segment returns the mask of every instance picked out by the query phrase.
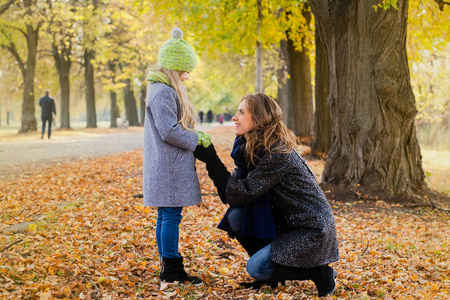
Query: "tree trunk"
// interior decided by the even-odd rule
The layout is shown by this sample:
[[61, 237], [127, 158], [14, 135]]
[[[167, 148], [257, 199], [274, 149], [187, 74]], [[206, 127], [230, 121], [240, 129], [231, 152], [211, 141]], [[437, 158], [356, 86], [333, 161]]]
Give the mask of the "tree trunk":
[[72, 62], [70, 58], [72, 54], [71, 51], [72, 49], [70, 41], [68, 45], [60, 45], [61, 47], [56, 46], [57, 41], [54, 39], [52, 46], [53, 56], [55, 61], [55, 65], [58, 73], [61, 92], [60, 116], [61, 128], [70, 128], [70, 71]]
[[327, 98], [329, 93], [328, 66], [327, 61], [326, 52], [318, 31], [316, 26], [315, 37], [316, 52], [315, 73], [315, 111], [314, 134], [314, 139], [312, 143], [311, 150], [312, 156], [317, 158], [321, 157], [329, 151], [331, 147], [332, 131], [332, 125], [330, 113], [327, 102]]
[[289, 120], [290, 86], [291, 82], [289, 78], [290, 68], [289, 70], [288, 57], [287, 47], [288, 41], [286, 40], [281, 40], [280, 44], [279, 53], [279, 64], [277, 77], [278, 83], [278, 103], [283, 112], [282, 120], [288, 128], [292, 128], [291, 124], [289, 124]]
[[85, 81], [86, 87], [86, 108], [87, 124], [87, 128], [97, 128], [96, 118], [95, 97], [94, 74], [94, 68], [91, 60], [94, 58], [94, 51], [92, 50], [85, 49], [84, 54]]
[[139, 126], [139, 123], [137, 119], [137, 114], [136, 101], [131, 84], [131, 80], [126, 78], [125, 82], [125, 86], [123, 87], [124, 101], [126, 118], [128, 121], [130, 126]]
[[[298, 136], [311, 136], [313, 133], [313, 127], [314, 115], [312, 97], [311, 72], [310, 68], [309, 51], [305, 45], [305, 40], [303, 37], [301, 51], [296, 50], [294, 44], [291, 40], [288, 40], [287, 46], [288, 58], [288, 65], [289, 63], [291, 86], [290, 84], [292, 98], [290, 100], [289, 117], [291, 120], [291, 130]], [[311, 13], [308, 11], [304, 11], [303, 14], [308, 25], [311, 20]]]
[[260, 40], [260, 31], [262, 19], [262, 5], [261, 0], [257, 0], [258, 17], [257, 24], [257, 38], [256, 59], [256, 87], [255, 92], [258, 93], [263, 93], [264, 91], [263, 76], [263, 45]]
[[[281, 41], [279, 54], [280, 64], [278, 72], [278, 100], [283, 111], [283, 120], [290, 129], [298, 136], [311, 136], [313, 125], [313, 113], [312, 92], [310, 68], [309, 52], [304, 46], [301, 52], [296, 50], [292, 40], [288, 39], [287, 41]], [[309, 19], [311, 18], [309, 13]]]
[[22, 114], [22, 120], [21, 127], [19, 131], [21, 133], [25, 133], [32, 130], [33, 131], [37, 130], [37, 122], [35, 116], [35, 107], [34, 86], [34, 82], [36, 63], [36, 58], [39, 34], [40, 25], [38, 25], [36, 29], [31, 25], [27, 25], [27, 57], [26, 66], [23, 71], [24, 87], [23, 97]]
[[112, 90], [110, 90], [110, 106], [111, 104], [110, 111], [110, 119], [111, 117], [110, 126], [112, 128], [117, 128], [117, 121], [116, 121], [119, 116], [117, 104], [117, 94]]
[[141, 123], [139, 124], [143, 125], [145, 121], [145, 111], [146, 103], [145, 101], [146, 97], [146, 93], [147, 89], [145, 84], [144, 83], [141, 87], [140, 100], [140, 107], [141, 109], [140, 111]]
[[[119, 112], [117, 104], [117, 95], [115, 91], [111, 90], [110, 91], [110, 119], [111, 117], [110, 126], [112, 128], [117, 128], [117, 121], [116, 121], [119, 116]], [[112, 84], [115, 85], [115, 65], [113, 61], [109, 61], [108, 64], [108, 68], [111, 73], [111, 76]]]
[[419, 145], [417, 139], [415, 125], [416, 108], [411, 86], [406, 51], [408, 0], [398, 1], [398, 10], [392, 8], [376, 11], [371, 1], [353, 1], [309, 0], [310, 4], [326, 49], [329, 67], [330, 93], [328, 99], [333, 124], [332, 131], [332, 146], [326, 162], [323, 178], [324, 183], [354, 185], [359, 184], [370, 189], [389, 191], [390, 195], [419, 192], [425, 185]]

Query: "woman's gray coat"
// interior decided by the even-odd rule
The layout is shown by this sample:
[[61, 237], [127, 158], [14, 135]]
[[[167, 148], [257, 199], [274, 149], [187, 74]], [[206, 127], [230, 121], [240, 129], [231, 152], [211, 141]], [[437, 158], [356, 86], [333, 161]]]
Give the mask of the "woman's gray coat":
[[143, 160], [143, 181], [144, 205], [158, 207], [178, 207], [195, 205], [201, 202], [201, 191], [195, 168], [195, 158], [193, 153], [198, 143], [198, 137], [197, 133], [184, 130], [179, 123], [179, 101], [175, 90], [166, 84], [157, 82], [149, 85], [147, 92], [146, 103], [145, 130]]
[[305, 161], [295, 151], [289, 153], [273, 153], [270, 157], [266, 152], [256, 164], [255, 169], [249, 173], [246, 179], [239, 179], [236, 170], [230, 177], [226, 186], [226, 198], [231, 206], [239, 206], [250, 202], [268, 192], [271, 197], [271, 208], [276, 227], [277, 237], [271, 244], [271, 250], [270, 257], [272, 261], [285, 266], [305, 268], [319, 266], [333, 262], [339, 259], [335, 222], [331, 207]]

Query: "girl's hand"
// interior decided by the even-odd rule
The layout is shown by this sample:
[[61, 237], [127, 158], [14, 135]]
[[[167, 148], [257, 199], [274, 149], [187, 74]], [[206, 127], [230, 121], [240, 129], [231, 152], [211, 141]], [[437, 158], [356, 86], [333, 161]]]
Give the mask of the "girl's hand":
[[205, 148], [209, 147], [211, 144], [211, 138], [209, 134], [206, 134], [201, 131], [196, 131], [198, 135], [198, 145], [201, 145]]

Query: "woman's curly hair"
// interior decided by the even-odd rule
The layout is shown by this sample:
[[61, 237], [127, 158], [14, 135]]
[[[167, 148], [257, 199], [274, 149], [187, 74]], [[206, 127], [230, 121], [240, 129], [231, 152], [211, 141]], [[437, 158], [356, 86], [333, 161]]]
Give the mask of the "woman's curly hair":
[[277, 152], [289, 153], [294, 149], [297, 144], [297, 139], [294, 133], [288, 129], [282, 120], [282, 110], [275, 100], [263, 93], [255, 93], [243, 97], [240, 102], [245, 101], [247, 109], [250, 114], [255, 125], [255, 127], [244, 135], [246, 141], [246, 156], [248, 162], [254, 164], [254, 160], [257, 152], [262, 149], [266, 151], [270, 154]]

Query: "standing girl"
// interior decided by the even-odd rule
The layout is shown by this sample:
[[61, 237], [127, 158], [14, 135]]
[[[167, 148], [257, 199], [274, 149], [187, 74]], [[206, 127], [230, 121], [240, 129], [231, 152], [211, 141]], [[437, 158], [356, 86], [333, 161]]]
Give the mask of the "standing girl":
[[150, 82], [147, 93], [146, 103], [143, 174], [144, 205], [158, 207], [158, 212], [156, 228], [156, 240], [161, 263], [161, 270], [160, 279], [169, 282], [188, 282], [196, 284], [202, 282], [199, 278], [187, 275], [184, 269], [182, 256], [178, 253], [179, 233], [179, 227], [182, 217], [182, 207], [195, 205], [201, 202], [201, 194], [199, 182], [195, 169], [195, 159], [193, 152], [202, 136], [194, 131], [194, 108], [187, 95], [183, 81], [187, 79], [189, 74], [196, 66], [196, 58], [193, 49], [183, 38], [183, 32], [178, 28], [174, 28], [171, 34], [172, 38], [163, 44], [158, 54], [158, 68], [150, 70], [147, 78]]

